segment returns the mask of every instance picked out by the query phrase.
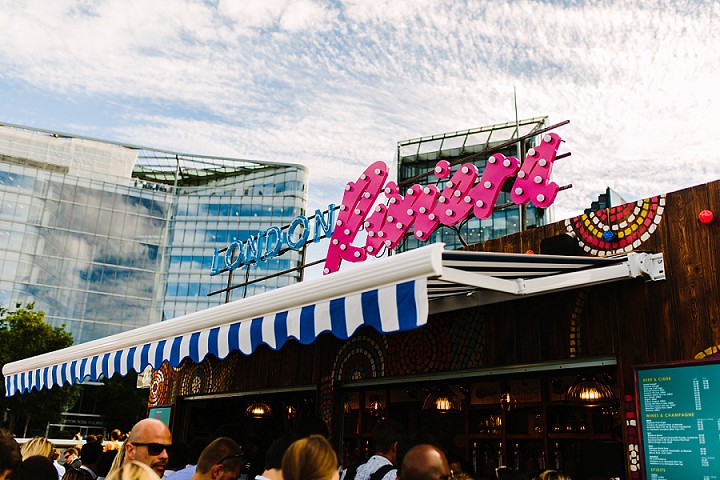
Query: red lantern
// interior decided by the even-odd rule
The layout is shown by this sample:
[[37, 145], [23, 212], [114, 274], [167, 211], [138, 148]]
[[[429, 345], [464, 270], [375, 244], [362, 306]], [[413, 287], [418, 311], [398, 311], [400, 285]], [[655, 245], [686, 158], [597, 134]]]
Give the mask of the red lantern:
[[713, 220], [714, 216], [712, 211], [706, 209], [701, 211], [698, 216], [699, 219], [702, 223], [707, 224], [711, 222]]

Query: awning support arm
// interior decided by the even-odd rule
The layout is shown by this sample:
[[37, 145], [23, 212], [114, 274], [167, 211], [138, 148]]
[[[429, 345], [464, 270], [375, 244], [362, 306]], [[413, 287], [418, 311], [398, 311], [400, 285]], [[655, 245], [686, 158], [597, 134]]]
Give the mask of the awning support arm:
[[449, 267], [444, 267], [441, 274], [437, 279], [443, 281], [459, 284], [516, 295], [521, 294], [519, 284], [523, 279], [513, 280], [503, 279], [487, 275], [480, 274]]
[[557, 291], [585, 286], [600, 284], [624, 278], [646, 277], [650, 281], [665, 280], [665, 272], [662, 253], [651, 254], [650, 253], [628, 253], [626, 260], [613, 265], [530, 279], [517, 279], [509, 280], [447, 267], [443, 268], [442, 273], [438, 280], [516, 295], [529, 295], [553, 291]]
[[647, 253], [633, 253], [628, 253], [626, 261], [613, 265], [538, 278], [521, 280], [522, 284], [519, 294], [524, 295], [534, 294], [552, 291], [557, 291], [585, 286], [596, 285], [626, 278], [644, 277], [651, 281], [665, 280], [665, 274], [662, 253], [651, 254]]

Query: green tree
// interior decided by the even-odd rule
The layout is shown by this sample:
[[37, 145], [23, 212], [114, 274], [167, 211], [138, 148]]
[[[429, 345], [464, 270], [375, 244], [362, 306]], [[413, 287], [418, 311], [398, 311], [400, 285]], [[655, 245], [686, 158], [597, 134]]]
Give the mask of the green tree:
[[[73, 344], [73, 336], [62, 327], [53, 327], [44, 321], [44, 312], [34, 310], [34, 304], [12, 311], [0, 307], [0, 365], [68, 347]], [[28, 392], [6, 398], [4, 382], [0, 386], [0, 407], [8, 421], [9, 430], [26, 437], [30, 428], [31, 433], [43, 433], [47, 423], [57, 421], [68, 404], [72, 402], [77, 395], [76, 389], [67, 386]]]
[[98, 390], [96, 411], [104, 417], [107, 430], [119, 429], [123, 432], [129, 431], [136, 422], [143, 418], [147, 417], [148, 399], [148, 389], [137, 389], [137, 373], [129, 372], [126, 376], [122, 377], [118, 374], [104, 381], [104, 386]]

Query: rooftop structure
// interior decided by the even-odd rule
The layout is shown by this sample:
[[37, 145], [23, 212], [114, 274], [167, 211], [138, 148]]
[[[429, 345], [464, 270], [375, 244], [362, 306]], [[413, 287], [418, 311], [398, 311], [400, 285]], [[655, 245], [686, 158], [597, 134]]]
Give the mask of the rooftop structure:
[[[424, 175], [433, 171], [438, 160], [446, 160], [453, 164], [472, 155], [478, 156], [470, 161], [476, 165], [482, 176], [489, 155], [497, 152], [524, 160], [526, 152], [538, 142], [535, 134], [548, 125], [548, 117], [544, 116], [472, 129], [439, 134], [398, 142], [397, 149], [398, 183], [407, 187], [415, 183], [423, 185], [437, 182], [437, 177]], [[482, 220], [472, 217], [454, 227], [441, 227], [433, 233], [427, 243], [444, 242], [451, 249], [511, 234], [546, 223], [551, 219], [545, 210], [536, 208], [531, 204], [525, 207], [511, 204], [495, 211], [491, 217]], [[409, 235], [399, 247], [399, 252], [419, 247], [418, 239]], [[498, 200], [497, 205], [504, 205], [510, 202], [509, 185], [506, 185]]]

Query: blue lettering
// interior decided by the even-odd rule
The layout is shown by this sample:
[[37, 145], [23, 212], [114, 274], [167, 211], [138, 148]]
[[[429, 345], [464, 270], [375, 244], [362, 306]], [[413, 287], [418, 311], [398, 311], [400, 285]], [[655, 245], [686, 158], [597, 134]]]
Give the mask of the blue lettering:
[[[242, 242], [237, 240], [232, 242], [227, 248], [223, 258], [218, 248], [214, 249], [210, 270], [210, 276], [218, 275], [224, 270], [232, 271], [249, 264], [255, 264], [261, 261], [265, 262], [278, 255], [285, 245], [289, 248], [296, 250], [303, 248], [308, 242], [319, 242], [323, 236], [329, 237], [333, 234], [337, 207], [332, 203], [328, 207], [327, 218], [320, 209], [315, 211], [313, 236], [310, 240], [310, 220], [304, 216], [297, 216], [291, 223], [286, 231], [274, 225], [265, 231], [258, 232], [256, 236], [250, 236], [248, 240]], [[221, 242], [225, 239], [219, 230], [213, 240]], [[237, 231], [236, 235], [247, 234], [246, 230]], [[228, 231], [223, 231], [226, 237], [230, 236]], [[302, 228], [301, 233], [297, 230]]]
[[[307, 217], [297, 216], [292, 222], [288, 230], [287, 235], [286, 241], [289, 247], [292, 249], [298, 250], [304, 246], [309, 236], [309, 221]], [[294, 240], [295, 232], [300, 225], [304, 227], [302, 233], [300, 237], [297, 241]]]
[[282, 245], [285, 241], [285, 234], [278, 226], [274, 226], [265, 231], [266, 243], [265, 242], [266, 249], [264, 255], [260, 258], [263, 260], [277, 256], [282, 247]]
[[245, 258], [243, 244], [238, 241], [233, 241], [228, 247], [225, 253], [225, 266], [228, 270], [232, 271], [240, 266], [245, 264]]
[[265, 236], [263, 232], [258, 232], [257, 237], [251, 236], [245, 243], [245, 264], [255, 264], [260, 261], [263, 249]]
[[213, 276], [220, 274], [222, 270], [222, 265], [223, 261], [221, 260], [218, 248], [215, 248], [212, 259], [210, 275]]
[[328, 213], [327, 222], [321, 210], [317, 209], [315, 212], [315, 223], [314, 242], [319, 242], [323, 234], [327, 237], [331, 237], [335, 223], [335, 205], [331, 203], [328, 207]]

